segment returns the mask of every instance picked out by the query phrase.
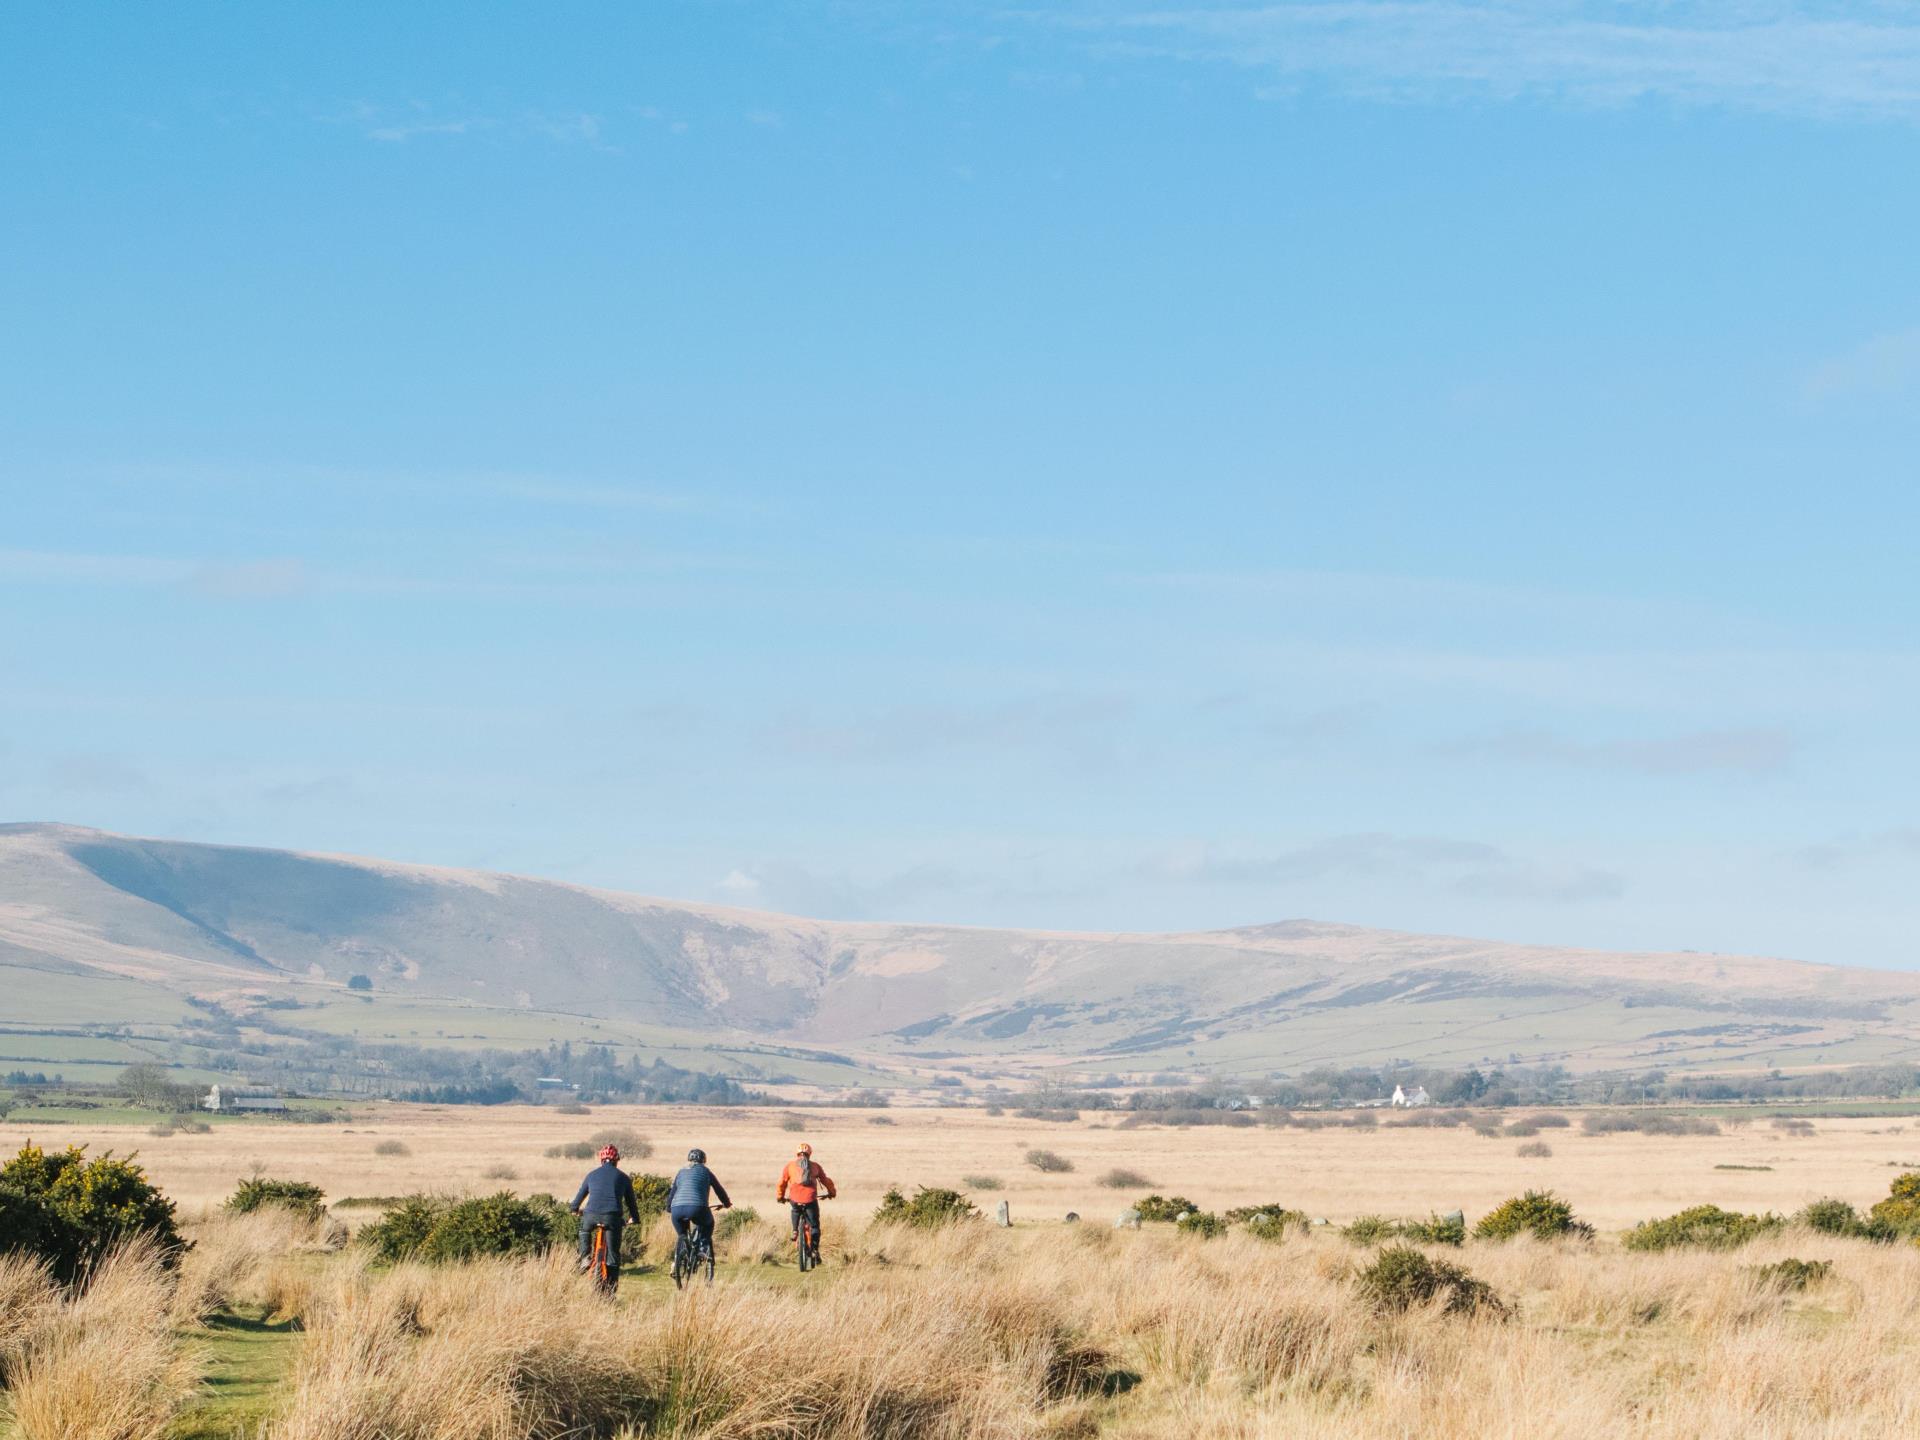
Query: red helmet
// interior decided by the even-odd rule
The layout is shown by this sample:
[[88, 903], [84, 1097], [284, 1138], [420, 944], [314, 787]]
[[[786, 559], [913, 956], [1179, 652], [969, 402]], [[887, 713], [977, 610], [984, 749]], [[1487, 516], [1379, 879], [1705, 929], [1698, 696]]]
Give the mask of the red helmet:
[[608, 1144], [598, 1151], [598, 1158], [603, 1162], [617, 1162], [620, 1157], [620, 1153], [616, 1145]]

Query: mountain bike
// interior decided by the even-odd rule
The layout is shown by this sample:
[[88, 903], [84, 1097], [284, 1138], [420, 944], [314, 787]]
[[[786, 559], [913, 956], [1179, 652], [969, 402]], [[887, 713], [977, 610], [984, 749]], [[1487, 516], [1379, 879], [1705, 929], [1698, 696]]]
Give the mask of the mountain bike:
[[794, 1215], [794, 1230], [798, 1254], [798, 1267], [803, 1273], [817, 1267], [821, 1263], [819, 1249], [819, 1235], [809, 1206], [789, 1202]]
[[612, 1248], [609, 1234], [606, 1226], [596, 1225], [592, 1227], [592, 1238], [588, 1269], [597, 1292], [610, 1297], [616, 1292], [619, 1279], [618, 1266], [612, 1262]]
[[697, 1226], [690, 1226], [677, 1236], [672, 1267], [672, 1278], [677, 1288], [683, 1288], [703, 1270], [706, 1283], [711, 1284], [714, 1276], [715, 1258], [710, 1237]]

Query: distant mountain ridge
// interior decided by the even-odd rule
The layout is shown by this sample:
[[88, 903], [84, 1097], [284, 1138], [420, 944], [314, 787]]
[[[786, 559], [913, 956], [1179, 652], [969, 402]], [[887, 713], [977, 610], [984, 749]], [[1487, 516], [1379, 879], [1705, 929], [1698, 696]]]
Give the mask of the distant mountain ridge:
[[364, 972], [384, 991], [516, 1008], [641, 1018], [658, 1024], [897, 1053], [1054, 1056], [1123, 1070], [1187, 1059], [1233, 1069], [1282, 1068], [1380, 1058], [1565, 1060], [1569, 1063], [1841, 1063], [1884, 1056], [1920, 1041], [1920, 975], [1751, 957], [1616, 953], [1409, 934], [1305, 920], [1187, 935], [1100, 934], [806, 919], [597, 890], [548, 880], [349, 857], [138, 838], [56, 824], [0, 824], [0, 964], [26, 985], [34, 974], [116, 974], [211, 999], [297, 981], [340, 985]]

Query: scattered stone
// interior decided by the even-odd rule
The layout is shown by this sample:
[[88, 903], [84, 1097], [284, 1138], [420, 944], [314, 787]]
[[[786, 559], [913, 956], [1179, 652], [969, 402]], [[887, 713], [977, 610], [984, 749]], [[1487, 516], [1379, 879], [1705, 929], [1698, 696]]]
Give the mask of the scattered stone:
[[1114, 1228], [1139, 1230], [1142, 1225], [1142, 1218], [1137, 1210], [1129, 1209], [1120, 1213], [1116, 1219]]
[[998, 1203], [996, 1211], [996, 1222], [1001, 1228], [1011, 1227], [1010, 1205], [1009, 1201], [1003, 1199]]
[[1066, 1213], [1064, 1218], [1067, 1223], [1075, 1223], [1079, 1221], [1080, 1217], [1078, 1213], [1070, 1211]]

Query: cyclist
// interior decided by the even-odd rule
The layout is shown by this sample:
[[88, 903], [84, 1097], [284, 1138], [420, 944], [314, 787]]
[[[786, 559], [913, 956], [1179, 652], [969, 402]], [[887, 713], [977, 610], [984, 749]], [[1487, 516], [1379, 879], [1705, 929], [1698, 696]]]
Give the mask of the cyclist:
[[710, 1252], [714, 1225], [713, 1213], [709, 1203], [710, 1196], [717, 1197], [721, 1209], [731, 1208], [731, 1202], [724, 1187], [706, 1164], [706, 1153], [695, 1147], [688, 1152], [686, 1165], [674, 1175], [669, 1197], [669, 1213], [677, 1236], [688, 1237], [697, 1231]]
[[792, 1229], [797, 1243], [803, 1214], [808, 1219], [813, 1240], [814, 1257], [817, 1261], [820, 1230], [819, 1192], [823, 1192], [830, 1199], [838, 1195], [834, 1183], [824, 1170], [813, 1162], [811, 1144], [803, 1143], [797, 1148], [796, 1158], [784, 1167], [778, 1183], [775, 1200], [788, 1202], [790, 1209]]
[[579, 1229], [579, 1269], [586, 1270], [591, 1262], [591, 1237], [595, 1226], [605, 1229], [610, 1276], [618, 1277], [620, 1268], [620, 1244], [624, 1220], [628, 1218], [637, 1225], [640, 1219], [634, 1190], [630, 1177], [617, 1167], [620, 1156], [617, 1146], [608, 1143], [598, 1153], [599, 1165], [584, 1178], [569, 1208], [582, 1219]]

